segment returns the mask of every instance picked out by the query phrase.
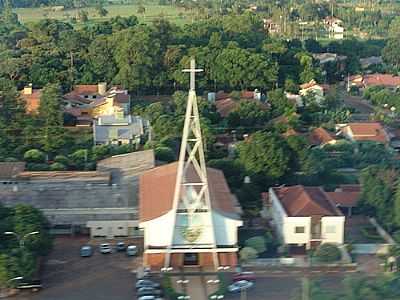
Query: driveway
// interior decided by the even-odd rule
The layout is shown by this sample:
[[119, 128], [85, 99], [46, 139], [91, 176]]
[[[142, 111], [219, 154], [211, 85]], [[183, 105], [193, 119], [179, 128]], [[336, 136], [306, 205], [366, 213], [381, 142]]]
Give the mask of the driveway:
[[56, 238], [53, 250], [45, 264], [42, 276], [42, 281], [44, 288], [40, 291], [35, 293], [25, 292], [12, 299], [19, 300], [112, 300], [130, 300], [135, 299], [135, 274], [131, 272], [136, 269], [140, 262], [140, 258], [134, 258], [128, 257], [122, 252], [115, 252], [111, 254], [101, 254], [96, 247], [93, 257], [81, 258], [79, 255], [79, 250], [81, 245], [88, 243], [87, 238]]

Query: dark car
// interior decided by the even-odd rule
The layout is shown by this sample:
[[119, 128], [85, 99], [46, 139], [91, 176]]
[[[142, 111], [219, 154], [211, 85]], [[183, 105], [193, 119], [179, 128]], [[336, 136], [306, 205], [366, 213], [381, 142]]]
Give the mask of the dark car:
[[159, 284], [147, 279], [141, 279], [136, 282], [136, 289], [139, 289], [143, 287], [158, 288], [160, 287], [160, 284]]
[[118, 252], [125, 251], [126, 247], [125, 243], [123, 242], [118, 242], [116, 245], [116, 249]]

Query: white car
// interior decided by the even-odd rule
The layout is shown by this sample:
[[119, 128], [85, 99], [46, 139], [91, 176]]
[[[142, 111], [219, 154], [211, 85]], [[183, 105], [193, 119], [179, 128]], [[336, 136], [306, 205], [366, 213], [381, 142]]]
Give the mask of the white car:
[[127, 245], [126, 251], [126, 255], [131, 256], [135, 256], [137, 253], [137, 246], [133, 245], [129, 245], [128, 247]]
[[228, 291], [233, 293], [237, 292], [241, 292], [241, 290], [247, 289], [253, 286], [254, 284], [255, 283], [245, 280], [240, 280], [228, 286]]
[[143, 296], [138, 298], [138, 300], [163, 300], [163, 298], [160, 298], [156, 296], [148, 295], [150, 296]]
[[102, 254], [105, 254], [112, 253], [112, 249], [110, 244], [106, 243], [104, 243], [100, 245], [99, 249]]

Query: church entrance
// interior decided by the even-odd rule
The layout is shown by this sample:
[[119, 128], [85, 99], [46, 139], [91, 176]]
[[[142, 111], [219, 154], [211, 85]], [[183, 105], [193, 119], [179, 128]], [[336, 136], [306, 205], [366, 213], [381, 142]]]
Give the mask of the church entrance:
[[198, 253], [185, 253], [184, 256], [184, 265], [187, 266], [194, 266], [199, 265], [199, 257]]

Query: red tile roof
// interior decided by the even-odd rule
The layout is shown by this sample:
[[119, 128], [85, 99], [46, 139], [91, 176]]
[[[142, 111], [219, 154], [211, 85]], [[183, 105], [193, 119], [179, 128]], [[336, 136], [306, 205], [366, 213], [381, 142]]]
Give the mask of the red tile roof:
[[353, 192], [345, 191], [347, 192], [342, 191], [344, 192], [327, 192], [327, 194], [331, 200], [333, 202], [337, 205], [343, 207], [352, 207], [356, 206], [360, 196], [360, 192]]
[[369, 123], [348, 123], [346, 127], [350, 129], [353, 135], [353, 139], [357, 141], [374, 141], [378, 142], [385, 143], [389, 142], [389, 138], [388, 135], [383, 127], [380, 123], [376, 122], [373, 122]]
[[328, 131], [321, 127], [320, 127], [311, 131], [309, 138], [310, 143], [314, 145], [323, 145], [335, 140], [332, 135], [332, 134], [328, 132]]
[[369, 74], [364, 76], [363, 81], [365, 86], [379, 86], [392, 87], [396, 87], [400, 86], [400, 76], [394, 76], [390, 74]]
[[[148, 221], [159, 217], [169, 212], [172, 208], [177, 172], [178, 162], [174, 162], [163, 166], [157, 167], [142, 174], [140, 178], [139, 189], [139, 217], [141, 222]], [[214, 209], [224, 213], [236, 215], [237, 211], [235, 205], [236, 201], [229, 189], [222, 171], [211, 168], [207, 168], [211, 204]], [[188, 169], [187, 175], [190, 180], [198, 181], [199, 180], [192, 169]]]
[[25, 94], [24, 91], [21, 91], [20, 93], [21, 97], [25, 100], [26, 104], [26, 112], [29, 113], [34, 113], [38, 111], [40, 104], [40, 99], [42, 92], [42, 90], [40, 89], [33, 89], [32, 92], [32, 94]]
[[263, 103], [258, 100], [252, 98], [250, 99], [245, 99], [235, 100], [231, 98], [227, 98], [225, 99], [217, 100], [215, 103], [218, 112], [221, 116], [225, 118], [226, 117], [232, 112], [243, 102], [255, 102], [259, 104], [260, 104], [260, 108], [265, 110], [269, 107]]
[[327, 194], [319, 187], [305, 187], [301, 185], [295, 186], [272, 188], [285, 210], [288, 216], [295, 217], [322, 216], [338, 216], [343, 215], [336, 207]]
[[74, 92], [78, 94], [97, 94], [98, 92], [98, 85], [96, 84], [94, 85], [75, 85], [73, 91]]

